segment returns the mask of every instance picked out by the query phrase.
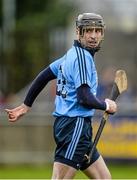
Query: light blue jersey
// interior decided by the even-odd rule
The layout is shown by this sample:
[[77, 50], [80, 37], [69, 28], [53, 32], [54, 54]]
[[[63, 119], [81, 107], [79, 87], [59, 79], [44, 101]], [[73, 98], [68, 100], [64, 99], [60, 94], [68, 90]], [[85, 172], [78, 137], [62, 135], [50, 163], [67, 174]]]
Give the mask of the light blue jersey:
[[55, 116], [60, 116], [77, 117], [75, 116], [84, 117], [93, 116], [95, 110], [86, 108], [78, 103], [77, 98], [76, 89], [82, 85], [82, 84], [86, 84], [90, 87], [91, 91], [95, 96], [96, 94], [98, 81], [97, 74], [93, 58], [91, 54], [86, 50], [78, 46], [72, 46], [72, 48], [61, 58], [57, 60], [50, 65], [50, 67], [52, 71], [57, 77], [57, 86], [55, 104], [55, 110], [53, 114]]

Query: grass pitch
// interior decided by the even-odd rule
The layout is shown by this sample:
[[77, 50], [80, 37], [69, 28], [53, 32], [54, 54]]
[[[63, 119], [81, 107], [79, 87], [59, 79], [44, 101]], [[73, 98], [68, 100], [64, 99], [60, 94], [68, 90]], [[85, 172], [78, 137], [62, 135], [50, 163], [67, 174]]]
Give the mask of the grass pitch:
[[[52, 165], [35, 166], [23, 165], [15, 166], [16, 165], [12, 166], [0, 166], [0, 179], [49, 179], [51, 178], [52, 170]], [[108, 165], [109, 168], [111, 172], [113, 180], [114, 179], [137, 179], [137, 165], [131, 165], [133, 164], [125, 165], [126, 164], [122, 165], [116, 164], [114, 165]], [[75, 178], [76, 179], [88, 179], [82, 172], [78, 172]]]

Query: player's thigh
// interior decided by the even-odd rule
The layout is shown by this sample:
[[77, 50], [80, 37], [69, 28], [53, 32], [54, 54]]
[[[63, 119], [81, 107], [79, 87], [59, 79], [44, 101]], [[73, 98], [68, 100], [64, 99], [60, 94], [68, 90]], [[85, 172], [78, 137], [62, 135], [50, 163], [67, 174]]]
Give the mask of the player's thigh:
[[59, 162], [54, 162], [53, 168], [52, 179], [55, 179], [53, 180], [58, 179], [72, 179], [75, 175], [77, 171], [76, 169], [72, 167]]
[[85, 170], [83, 171], [89, 178], [100, 179], [111, 179], [111, 175], [109, 170], [106, 165], [101, 155], [98, 159]]

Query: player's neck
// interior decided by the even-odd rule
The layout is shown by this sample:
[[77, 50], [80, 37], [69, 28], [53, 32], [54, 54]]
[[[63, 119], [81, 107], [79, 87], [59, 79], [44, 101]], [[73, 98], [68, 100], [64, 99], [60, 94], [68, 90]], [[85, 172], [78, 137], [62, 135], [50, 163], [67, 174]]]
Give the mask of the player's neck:
[[100, 50], [100, 46], [99, 46], [95, 48], [91, 48], [83, 47], [80, 41], [77, 39], [78, 40], [74, 40], [74, 46], [77, 46], [87, 50], [94, 58], [95, 53]]

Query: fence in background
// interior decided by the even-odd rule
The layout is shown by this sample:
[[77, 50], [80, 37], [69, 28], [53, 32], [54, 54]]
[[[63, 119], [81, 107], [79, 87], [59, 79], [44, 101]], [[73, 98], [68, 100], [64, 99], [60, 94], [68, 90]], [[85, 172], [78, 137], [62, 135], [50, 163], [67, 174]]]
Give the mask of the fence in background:
[[[53, 127], [54, 119], [51, 115], [51, 109], [47, 112], [36, 112], [35, 109], [14, 124], [10, 124], [7, 120], [6, 114], [4, 112], [0, 114], [0, 164], [19, 163], [31, 163], [35, 164], [48, 163], [53, 161], [53, 157], [55, 148], [55, 145], [53, 135]], [[98, 145], [98, 149], [105, 158], [137, 160], [137, 114], [129, 114], [125, 113], [115, 115], [110, 117], [110, 121], [106, 125]], [[94, 129], [94, 133], [96, 133], [99, 123], [100, 115], [96, 115], [93, 123]]]

